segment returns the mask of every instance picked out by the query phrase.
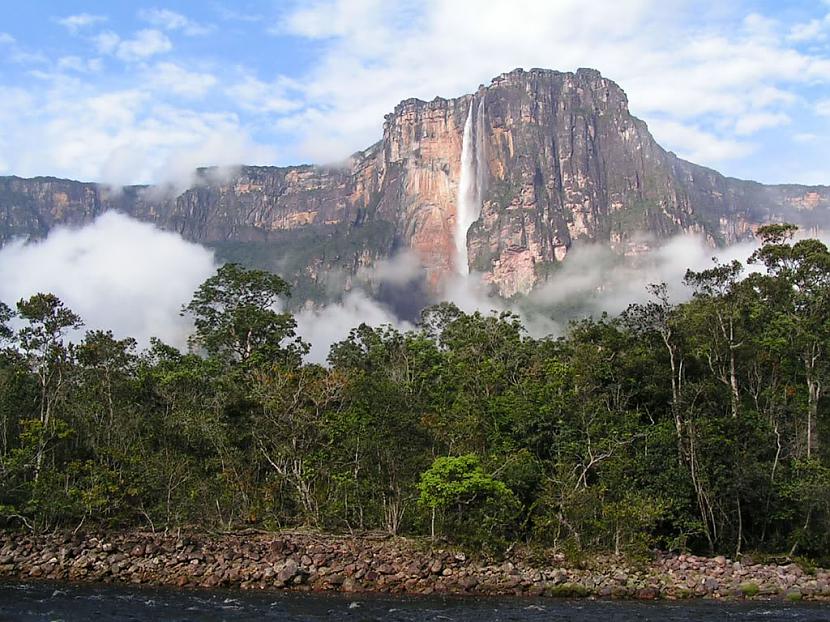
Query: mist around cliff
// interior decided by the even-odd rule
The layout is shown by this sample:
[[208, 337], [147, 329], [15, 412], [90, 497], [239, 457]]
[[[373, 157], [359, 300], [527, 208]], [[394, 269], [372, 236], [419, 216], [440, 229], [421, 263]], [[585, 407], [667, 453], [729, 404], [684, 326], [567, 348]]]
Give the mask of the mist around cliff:
[[[116, 212], [106, 212], [89, 225], [79, 228], [58, 227], [42, 241], [15, 240], [0, 248], [0, 300], [12, 307], [19, 300], [40, 292], [52, 292], [85, 321], [84, 329], [112, 330], [117, 338], [135, 337], [140, 347], [146, 347], [154, 336], [183, 350], [193, 325], [180, 314], [181, 307], [188, 302], [199, 285], [214, 273], [218, 266], [212, 251], [172, 233]], [[413, 327], [396, 312], [394, 303], [375, 300], [359, 289], [345, 295], [341, 301], [321, 308], [304, 309], [297, 313], [298, 334], [312, 345], [309, 361], [324, 362], [331, 344], [344, 338], [350, 329], [364, 322], [374, 325], [392, 324], [406, 330]], [[399, 289], [418, 276], [418, 267], [408, 255], [401, 255], [389, 261], [381, 262], [372, 273], [363, 276], [380, 291]]]
[[712, 267], [714, 262], [726, 263], [736, 259], [744, 263], [748, 271], [760, 269], [756, 266], [746, 266], [746, 260], [758, 246], [756, 241], [743, 242], [724, 248], [712, 248], [701, 237], [692, 235], [678, 235], [659, 245], [653, 244], [653, 250], [640, 255], [623, 259], [609, 248], [600, 244], [575, 245], [551, 280], [536, 289], [527, 299], [532, 308], [543, 309], [555, 314], [567, 315], [569, 311], [578, 315], [619, 314], [631, 304], [646, 302], [649, 297], [647, 286], [654, 283], [666, 283], [670, 298], [677, 302], [691, 297], [691, 290], [682, 282], [687, 269], [698, 271]]
[[[420, 264], [413, 254], [405, 252], [360, 272], [352, 283], [352, 289], [335, 302], [323, 306], [305, 307], [295, 313], [298, 334], [311, 345], [310, 361], [324, 363], [331, 345], [347, 336], [351, 329], [363, 323], [375, 326], [387, 324], [402, 330], [413, 329], [420, 309], [444, 299], [468, 313], [512, 312], [518, 314], [532, 337], [563, 334], [570, 320], [590, 315], [617, 314], [633, 303], [647, 300], [647, 284], [665, 282], [673, 301], [685, 300], [692, 293], [682, 284], [686, 269], [700, 270], [711, 266], [715, 253], [719, 261], [746, 260], [756, 246], [752, 241], [716, 251], [694, 236], [678, 236], [647, 254], [625, 261], [602, 245], [576, 245], [556, 273], [529, 296], [507, 301], [492, 296], [478, 274], [451, 279], [437, 299], [427, 296]], [[212, 251], [173, 234], [111, 211], [81, 229], [57, 228], [44, 240], [35, 242], [13, 241], [0, 250], [0, 300], [10, 304], [39, 292], [53, 292], [85, 320], [85, 329], [111, 329], [117, 337], [133, 336], [145, 347], [153, 336], [184, 349], [192, 325], [178, 313], [197, 287], [217, 269]]]
[[150, 224], [142, 223], [115, 212], [107, 212], [83, 228], [56, 228], [42, 241], [27, 243], [23, 240], [15, 240], [0, 248], [0, 299], [11, 306], [19, 300], [40, 292], [52, 292], [84, 319], [86, 329], [112, 329], [117, 337], [135, 337], [141, 345], [147, 345], [153, 336], [178, 347], [184, 347], [190, 327], [188, 321], [178, 315], [181, 305], [198, 286], [216, 270], [212, 253], [199, 245], [187, 242], [177, 234], [162, 231]]

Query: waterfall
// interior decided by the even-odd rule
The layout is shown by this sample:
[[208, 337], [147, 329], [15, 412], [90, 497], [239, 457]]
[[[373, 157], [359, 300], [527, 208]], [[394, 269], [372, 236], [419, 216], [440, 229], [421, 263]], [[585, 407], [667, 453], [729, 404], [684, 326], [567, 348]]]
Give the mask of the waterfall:
[[474, 222], [480, 217], [481, 208], [484, 196], [484, 186], [486, 178], [486, 169], [487, 163], [485, 151], [484, 105], [484, 99], [483, 96], [479, 103], [476, 115], [475, 147], [476, 165], [476, 204]]
[[479, 103], [478, 109], [474, 115], [474, 101], [471, 100], [463, 131], [462, 150], [457, 203], [456, 226], [455, 230], [456, 268], [460, 274], [465, 275], [469, 273], [467, 241], [467, 234], [470, 227], [480, 217], [486, 161], [484, 150], [484, 138], [483, 99]]

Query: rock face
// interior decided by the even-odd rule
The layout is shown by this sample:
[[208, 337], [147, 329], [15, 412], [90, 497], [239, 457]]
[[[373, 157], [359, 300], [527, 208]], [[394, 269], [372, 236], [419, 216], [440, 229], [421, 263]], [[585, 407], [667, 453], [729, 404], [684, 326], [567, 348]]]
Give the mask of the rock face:
[[100, 185], [48, 178], [0, 178], [0, 244], [16, 236], [42, 237], [56, 225], [83, 225], [105, 210], [115, 209], [218, 249], [220, 257], [277, 269], [295, 280], [323, 288], [326, 274], [336, 270], [348, 277], [401, 249], [414, 249], [425, 267], [429, 286], [435, 290], [457, 267], [456, 228], [465, 120], [474, 114], [474, 131], [466, 148], [475, 150], [481, 215], [465, 234], [469, 269], [478, 272], [503, 297], [527, 292], [544, 279], [576, 243], [606, 243], [622, 253], [632, 253], [677, 233], [697, 233], [716, 246], [748, 238], [759, 223], [786, 219], [813, 229], [826, 221], [830, 207], [830, 187], [770, 186], [730, 178], [683, 160], [658, 146], [645, 123], [630, 114], [625, 92], [594, 70], [581, 69], [574, 73], [517, 69], [458, 99], [405, 100], [386, 116], [382, 141], [354, 155], [343, 169], [312, 167], [245, 167], [222, 177], [215, 170], [200, 170], [200, 183], [177, 196], [154, 187], [127, 187], [117, 194]]

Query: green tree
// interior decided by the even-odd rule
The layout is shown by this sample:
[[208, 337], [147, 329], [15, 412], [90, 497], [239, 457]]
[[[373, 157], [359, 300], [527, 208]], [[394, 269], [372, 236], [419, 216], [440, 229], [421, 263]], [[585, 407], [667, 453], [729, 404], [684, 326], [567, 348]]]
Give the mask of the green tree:
[[352, 330], [347, 340], [333, 345], [329, 358], [333, 374], [342, 375], [345, 382], [342, 408], [329, 411], [326, 421], [333, 439], [330, 463], [336, 472], [340, 492], [337, 497], [341, 512], [351, 508], [348, 524], [379, 526], [396, 535], [417, 496], [417, 476], [431, 461], [431, 439], [421, 419], [429, 407], [434, 366], [440, 356], [432, 341], [419, 332], [402, 333], [390, 327], [373, 328], [364, 324]]
[[830, 338], [830, 251], [820, 240], [808, 239], [790, 242], [797, 228], [786, 224], [760, 227], [757, 232], [764, 244], [750, 257], [750, 262], [764, 264], [769, 274], [765, 276], [757, 275], [752, 283], [762, 291], [766, 302], [777, 310], [771, 330], [777, 333], [777, 341], [789, 345], [800, 364], [807, 390], [807, 402], [804, 446], [806, 457], [810, 457], [819, 449], [819, 404], [826, 391], [830, 375], [826, 349]]
[[295, 334], [296, 322], [291, 314], [279, 311], [281, 299], [290, 295], [289, 285], [277, 275], [261, 270], [246, 269], [236, 264], [229, 263], [220, 267], [215, 275], [206, 280], [196, 291], [190, 303], [183, 308], [182, 313], [193, 317], [196, 331], [190, 341], [193, 348], [201, 348], [210, 355], [229, 362], [264, 362], [277, 361], [296, 366], [308, 348]]
[[0, 345], [12, 339], [13, 333], [12, 329], [8, 324], [10, 320], [14, 317], [14, 313], [10, 307], [1, 301], [0, 302]]
[[296, 503], [294, 515], [300, 517], [302, 524], [319, 526], [321, 517], [320, 508], [321, 495], [320, 488], [324, 485], [327, 473], [322, 450], [329, 442], [325, 419], [328, 412], [339, 407], [343, 389], [342, 379], [315, 365], [307, 365], [295, 370], [268, 368], [259, 369], [253, 374], [251, 396], [260, 407], [252, 431], [253, 440], [259, 457], [264, 461], [265, 466], [279, 482], [286, 485]]
[[706, 270], [696, 272], [688, 270], [684, 281], [694, 288], [694, 303], [686, 305], [687, 313], [696, 314], [699, 325], [695, 333], [703, 338], [696, 339], [698, 353], [704, 358], [713, 376], [728, 389], [731, 417], [738, 417], [741, 399], [738, 364], [739, 350], [746, 346], [742, 320], [746, 309], [740, 278], [744, 268], [738, 260], [727, 264], [719, 264]]
[[452, 533], [458, 539], [473, 545], [501, 547], [516, 515], [518, 504], [511, 490], [502, 482], [484, 471], [477, 456], [473, 454], [436, 458], [431, 467], [421, 475], [419, 486], [419, 503], [431, 511], [430, 529], [431, 537], [435, 538], [436, 513], [441, 512], [445, 520], [445, 533]]
[[73, 352], [64, 342], [68, 331], [79, 329], [83, 324], [80, 317], [71, 311], [55, 295], [40, 293], [17, 303], [17, 313], [25, 323], [17, 335], [18, 346], [28, 365], [37, 378], [40, 388], [39, 410], [37, 424], [39, 430], [35, 453], [34, 476], [36, 482], [40, 475], [47, 446], [56, 429], [55, 412], [65, 395], [68, 375], [71, 369]]
[[647, 288], [653, 299], [644, 304], [632, 304], [622, 315], [622, 321], [627, 328], [639, 336], [652, 340], [662, 348], [668, 356], [669, 376], [671, 391], [671, 412], [675, 427], [678, 459], [682, 461], [684, 457], [683, 439], [684, 435], [682, 406], [681, 406], [684, 384], [685, 355], [682, 346], [682, 338], [677, 314], [674, 306], [670, 303], [666, 283], [652, 284]]

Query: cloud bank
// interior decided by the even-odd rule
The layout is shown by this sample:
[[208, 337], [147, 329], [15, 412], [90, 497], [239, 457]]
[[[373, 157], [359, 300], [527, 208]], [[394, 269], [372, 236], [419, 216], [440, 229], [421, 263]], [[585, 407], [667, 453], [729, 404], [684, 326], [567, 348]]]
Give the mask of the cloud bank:
[[391, 325], [401, 330], [408, 330], [414, 328], [413, 324], [399, 318], [385, 305], [371, 298], [365, 293], [359, 290], [348, 293], [342, 302], [332, 304], [316, 309], [304, 309], [295, 316], [297, 323], [297, 334], [312, 346], [306, 360], [316, 363], [325, 363], [332, 345], [346, 338], [350, 330], [364, 323], [371, 326]]
[[[683, 235], [664, 242], [649, 252], [625, 261], [602, 244], [575, 246], [554, 276], [525, 298], [507, 301], [492, 296], [478, 274], [453, 277], [440, 295], [432, 299], [422, 287], [423, 271], [413, 253], [402, 253], [356, 275], [350, 290], [337, 302], [318, 307], [306, 306], [296, 313], [297, 333], [312, 346], [307, 361], [325, 364], [331, 345], [347, 337], [350, 330], [363, 323], [373, 326], [391, 325], [402, 331], [413, 329], [420, 309], [441, 300], [451, 301], [466, 313], [511, 311], [520, 317], [531, 336], [539, 338], [564, 334], [570, 320], [604, 313], [616, 315], [632, 303], [648, 300], [648, 284], [666, 282], [671, 300], [679, 303], [692, 295], [682, 282], [687, 269], [701, 270], [712, 266], [713, 262], [745, 261], [758, 245], [753, 240], [723, 249], [714, 249], [697, 236]], [[53, 292], [85, 320], [87, 329], [112, 329], [117, 337], [133, 336], [145, 347], [153, 336], [184, 349], [193, 324], [178, 314], [200, 284], [216, 271], [214, 253], [177, 235], [110, 211], [88, 225], [79, 229], [57, 228], [45, 240], [32, 243], [17, 240], [0, 249], [0, 299], [10, 304], [39, 292]], [[339, 282], [342, 294], [346, 279]]]
[[[164, 231], [116, 212], [108, 212], [82, 228], [59, 228], [52, 231], [45, 240], [29, 243], [22, 240], [13, 241], [0, 249], [0, 300], [12, 306], [19, 300], [41, 292], [55, 294], [84, 320], [86, 329], [112, 330], [117, 337], [135, 337], [141, 346], [147, 346], [153, 336], [184, 349], [193, 326], [190, 320], [180, 316], [180, 310], [203, 281], [213, 275], [217, 267], [212, 251], [183, 239], [179, 234]], [[347, 294], [341, 302], [316, 309], [305, 309], [296, 314], [299, 335], [313, 346], [308, 361], [324, 363], [332, 344], [345, 338], [350, 329], [364, 322], [374, 326], [393, 324], [402, 329], [413, 328], [410, 323], [399, 319], [391, 308], [358, 289]], [[362, 275], [377, 285], [384, 283], [400, 284], [417, 274], [410, 256], [402, 255], [391, 262], [381, 262], [377, 272]]]
[[187, 242], [176, 234], [160, 231], [152, 225], [135, 221], [114, 211], [101, 216], [91, 224], [79, 229], [57, 228], [43, 241], [28, 243], [18, 239], [0, 249], [0, 299], [11, 306], [19, 300], [40, 292], [54, 293], [70, 308], [81, 316], [87, 329], [111, 329], [117, 337], [135, 337], [145, 347], [154, 336], [179, 347], [185, 346], [190, 327], [189, 321], [179, 316], [181, 305], [189, 301], [194, 290], [215, 271], [213, 253], [200, 246]]

